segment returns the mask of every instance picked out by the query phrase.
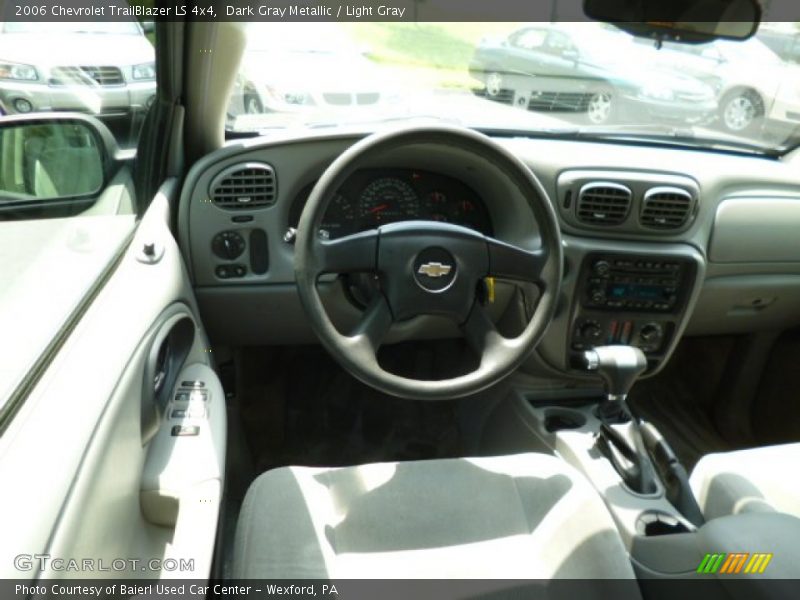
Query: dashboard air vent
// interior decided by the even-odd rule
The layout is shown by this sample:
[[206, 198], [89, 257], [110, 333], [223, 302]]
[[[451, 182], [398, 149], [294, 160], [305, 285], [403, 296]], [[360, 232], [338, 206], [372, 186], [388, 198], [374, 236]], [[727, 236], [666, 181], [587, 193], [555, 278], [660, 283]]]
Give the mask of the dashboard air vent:
[[645, 227], [664, 230], [681, 228], [688, 220], [692, 211], [694, 200], [692, 194], [685, 189], [674, 187], [655, 187], [646, 192], [642, 201], [640, 217], [641, 224]]
[[620, 184], [609, 182], [594, 182], [583, 185], [579, 191], [576, 210], [578, 220], [585, 223], [595, 225], [618, 225], [625, 221], [630, 209], [632, 193], [628, 187]]
[[264, 163], [251, 162], [235, 165], [219, 173], [211, 183], [209, 192], [212, 202], [221, 208], [230, 209], [249, 209], [271, 205], [276, 201], [277, 183], [276, 175], [272, 167]]

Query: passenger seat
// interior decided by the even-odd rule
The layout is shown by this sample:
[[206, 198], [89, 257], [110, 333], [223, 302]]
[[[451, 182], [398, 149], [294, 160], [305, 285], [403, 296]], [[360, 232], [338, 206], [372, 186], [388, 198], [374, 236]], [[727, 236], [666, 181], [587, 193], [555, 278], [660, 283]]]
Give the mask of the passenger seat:
[[800, 472], [797, 467], [800, 462], [800, 443], [794, 443], [705, 455], [698, 463], [690, 476], [691, 487], [707, 520], [737, 513], [775, 511], [800, 517]]

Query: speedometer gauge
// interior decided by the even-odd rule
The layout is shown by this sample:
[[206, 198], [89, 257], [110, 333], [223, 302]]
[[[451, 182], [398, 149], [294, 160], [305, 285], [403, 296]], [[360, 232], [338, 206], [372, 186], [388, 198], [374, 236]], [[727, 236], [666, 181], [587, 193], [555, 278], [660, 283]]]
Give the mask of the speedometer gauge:
[[374, 180], [365, 188], [360, 197], [359, 212], [364, 228], [376, 228], [384, 224], [417, 218], [419, 214], [419, 199], [412, 186], [400, 179], [388, 177]]

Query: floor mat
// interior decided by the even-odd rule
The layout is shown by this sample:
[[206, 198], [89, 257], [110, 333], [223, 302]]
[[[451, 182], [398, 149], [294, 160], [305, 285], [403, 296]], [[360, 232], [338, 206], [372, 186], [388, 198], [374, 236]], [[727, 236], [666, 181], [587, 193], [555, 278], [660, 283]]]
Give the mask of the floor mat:
[[786, 333], [778, 340], [765, 367], [752, 415], [754, 432], [760, 444], [776, 444], [800, 442], [800, 387], [798, 383], [797, 366], [800, 359], [800, 330], [794, 330]]
[[[341, 466], [380, 461], [425, 459], [458, 456], [461, 450], [460, 433], [455, 411], [457, 404], [450, 402], [416, 402], [392, 397], [377, 391], [350, 376], [319, 346], [305, 347], [250, 349], [242, 353], [239, 392], [243, 428], [258, 472], [286, 465]], [[382, 358], [393, 365], [393, 371], [423, 379], [435, 373], [440, 377], [449, 376], [448, 372], [468, 361], [460, 347], [426, 350], [402, 344], [394, 347], [392, 356]]]
[[644, 419], [653, 423], [670, 444], [689, 472], [704, 454], [732, 449], [732, 445], [721, 437], [713, 423], [713, 403], [735, 339], [728, 337], [714, 338], [687, 338], [682, 341], [675, 353], [662, 372], [655, 376], [638, 382], [631, 391], [629, 401], [634, 411]]

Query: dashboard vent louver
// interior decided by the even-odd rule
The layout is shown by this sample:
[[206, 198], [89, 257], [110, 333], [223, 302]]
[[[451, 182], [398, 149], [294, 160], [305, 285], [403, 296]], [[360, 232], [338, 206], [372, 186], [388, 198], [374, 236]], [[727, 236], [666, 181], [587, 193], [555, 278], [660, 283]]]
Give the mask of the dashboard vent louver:
[[641, 208], [640, 218], [641, 224], [645, 227], [664, 230], [671, 229], [677, 229], [685, 225], [691, 214], [694, 202], [692, 194], [685, 189], [672, 187], [657, 187], [649, 189], [644, 195]]
[[631, 206], [632, 192], [627, 186], [610, 182], [594, 182], [583, 185], [579, 192], [576, 207], [577, 218], [582, 222], [595, 225], [617, 225], [623, 223], [627, 217]]
[[219, 207], [227, 209], [249, 209], [273, 205], [277, 194], [277, 181], [275, 171], [270, 165], [263, 163], [250, 162], [232, 166], [218, 174], [211, 183], [209, 192], [212, 202]]

